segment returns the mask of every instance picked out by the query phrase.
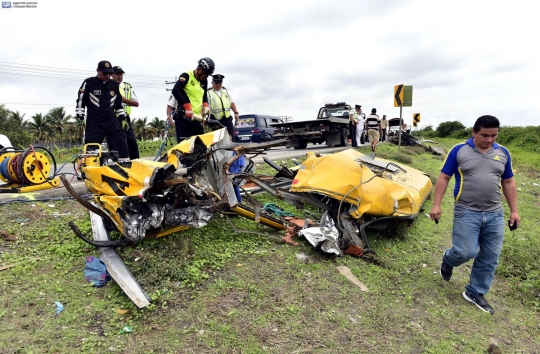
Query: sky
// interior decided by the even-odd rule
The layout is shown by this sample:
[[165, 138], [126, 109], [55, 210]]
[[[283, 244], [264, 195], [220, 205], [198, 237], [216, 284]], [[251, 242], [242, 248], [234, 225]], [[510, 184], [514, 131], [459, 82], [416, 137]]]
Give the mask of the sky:
[[379, 116], [400, 117], [400, 107], [394, 107], [394, 85], [413, 85], [413, 107], [403, 107], [402, 116], [410, 125], [414, 113], [421, 113], [420, 129], [430, 124], [435, 128], [443, 121], [459, 121], [469, 128], [480, 115], [490, 114], [498, 117], [503, 126], [539, 126], [540, 68], [539, 64], [540, 46], [540, 0], [465, 0], [443, 1], [435, 0], [366, 0], [222, 1], [147, 1], [95, 0], [91, 1], [39, 0], [34, 2], [11, 1], [11, 8], [0, 8], [0, 104], [29, 118], [36, 113], [46, 113], [54, 107], [64, 106], [68, 114], [74, 115], [77, 92], [84, 79], [93, 76], [99, 60], [108, 60], [126, 70], [124, 80], [132, 84], [141, 106], [132, 109], [131, 118], [166, 119], [166, 105], [172, 84], [181, 73], [195, 69], [200, 58], [211, 57], [216, 64], [215, 74], [225, 75], [224, 83], [241, 114], [257, 113], [291, 117], [294, 121], [315, 119], [319, 108], [326, 103], [344, 102], [361, 105], [366, 115], [375, 107]]

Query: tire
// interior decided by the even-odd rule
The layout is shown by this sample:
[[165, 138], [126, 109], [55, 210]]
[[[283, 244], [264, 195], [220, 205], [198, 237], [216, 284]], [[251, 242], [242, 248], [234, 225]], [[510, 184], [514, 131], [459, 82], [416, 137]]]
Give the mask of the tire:
[[301, 140], [299, 146], [295, 146], [294, 149], [306, 149], [307, 147], [308, 141], [306, 140]]
[[347, 146], [348, 134], [347, 128], [343, 127], [341, 128], [340, 129], [340, 145], [338, 146]]

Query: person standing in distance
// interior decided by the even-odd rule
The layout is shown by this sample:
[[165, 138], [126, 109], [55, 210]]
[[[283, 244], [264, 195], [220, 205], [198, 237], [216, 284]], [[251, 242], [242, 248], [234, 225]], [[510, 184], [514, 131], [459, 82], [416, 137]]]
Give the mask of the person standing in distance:
[[386, 118], [386, 115], [383, 115], [381, 122], [381, 126], [382, 134], [381, 140], [382, 142], [386, 141], [386, 137], [387, 133], [388, 122]]
[[356, 142], [357, 146], [363, 145], [362, 137], [364, 126], [364, 120], [362, 114], [361, 105], [355, 105], [355, 109], [357, 118], [356, 131]]
[[376, 146], [379, 140], [381, 133], [381, 126], [379, 117], [376, 113], [376, 108], [373, 108], [370, 115], [366, 119], [366, 123], [368, 131], [369, 142], [371, 143], [372, 152], [376, 152]]
[[207, 92], [208, 83], [206, 78], [214, 72], [215, 66], [213, 59], [207, 57], [199, 59], [197, 68], [191, 71], [182, 73], [172, 90], [172, 94], [178, 103], [178, 108], [182, 107], [182, 111], [175, 114], [175, 123], [177, 139], [179, 141], [184, 138], [188, 138], [195, 135], [199, 135], [204, 133], [204, 129], [201, 123], [193, 120], [193, 115], [208, 115], [210, 111], [208, 103]]
[[[122, 102], [126, 116], [126, 120], [122, 122], [122, 128], [125, 133], [128, 147], [130, 160], [137, 159], [140, 157], [136, 138], [133, 129], [130, 116], [131, 112], [131, 107], [138, 107], [139, 105], [138, 99], [132, 87], [129, 83], [123, 81], [124, 71], [121, 66], [114, 66], [113, 69], [114, 73], [112, 74], [113, 80], [119, 84], [119, 90], [122, 97]], [[109, 148], [111, 151], [114, 147], [114, 143], [109, 143]]]
[[509, 225], [517, 227], [521, 221], [517, 206], [517, 190], [513, 175], [511, 157], [508, 150], [495, 142], [498, 134], [500, 123], [496, 117], [487, 114], [476, 119], [472, 132], [473, 137], [453, 147], [445, 158], [435, 187], [433, 205], [430, 214], [430, 218], [438, 222], [442, 215], [441, 202], [451, 178], [455, 176], [454, 201], [454, 217], [452, 235], [452, 247], [444, 251], [439, 275], [446, 281], [450, 281], [454, 268], [474, 258], [469, 281], [462, 295], [468, 301], [476, 305], [480, 310], [493, 314], [494, 310], [484, 296], [490, 289], [498, 263], [503, 243], [505, 225], [501, 194], [501, 188], [510, 209]]
[[351, 137], [351, 145], [352, 147], [356, 147], [358, 146], [356, 136], [357, 129], [358, 117], [356, 109], [354, 109], [350, 111], [349, 116], [349, 134]]
[[122, 97], [119, 91], [119, 85], [110, 79], [110, 75], [113, 71], [112, 66], [109, 61], [104, 60], [98, 63], [97, 72], [97, 76], [88, 78], [83, 82], [79, 90], [77, 99], [75, 111], [77, 119], [84, 121], [85, 117], [85, 108], [87, 114], [85, 126], [85, 144], [94, 143], [102, 144], [105, 137], [108, 141], [113, 143], [119, 155], [119, 162], [129, 161], [129, 156], [126, 135], [122, 129], [122, 125], [126, 118], [122, 103]]
[[[212, 75], [212, 88], [208, 90], [208, 96], [210, 109], [211, 119], [218, 120], [221, 124], [227, 128], [227, 131], [231, 138], [234, 136], [234, 120], [239, 120], [238, 119], [239, 112], [227, 89], [223, 85], [224, 76], [220, 74]], [[209, 126], [214, 130], [220, 128], [220, 125], [211, 123], [209, 121]], [[234, 114], [234, 119], [231, 114], [231, 108]]]

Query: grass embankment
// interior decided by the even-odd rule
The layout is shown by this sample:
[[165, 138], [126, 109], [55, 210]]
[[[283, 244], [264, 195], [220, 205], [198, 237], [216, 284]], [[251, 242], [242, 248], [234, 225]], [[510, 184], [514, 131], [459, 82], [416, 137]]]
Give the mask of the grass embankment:
[[[539, 205], [538, 170], [516, 163], [515, 167], [522, 226], [513, 233], [507, 232], [499, 267], [491, 292], [486, 296], [496, 309], [494, 317], [484, 313], [461, 297], [472, 263], [457, 268], [450, 283], [441, 280], [438, 273], [442, 252], [450, 245], [452, 200], [449, 189], [443, 203], [443, 217], [438, 227], [424, 215], [431, 207], [431, 199], [425, 203], [425, 209], [410, 227], [401, 226], [386, 234], [369, 233], [373, 253], [360, 258], [325, 256], [303, 241], [295, 247], [280, 242], [281, 233], [241, 218], [233, 219], [237, 229], [255, 231], [251, 233], [236, 233], [225, 219], [217, 216], [205, 228], [179, 233], [119, 250], [125, 262], [154, 301], [150, 307], [138, 310], [113, 281], [103, 288], [91, 288], [82, 277], [84, 256], [96, 253], [94, 248], [75, 238], [67, 224], [74, 219], [85, 235], [91, 230], [87, 212], [75, 202], [20, 204], [0, 205], [1, 228], [18, 237], [16, 242], [0, 240], [1, 265], [22, 262], [0, 274], [0, 352], [34, 353], [38, 352], [215, 353], [347, 353], [375, 352], [386, 353], [484, 353], [493, 341], [505, 352], [531, 353], [540, 351], [540, 297], [539, 262], [536, 252], [540, 247], [537, 212]], [[403, 146], [397, 154], [397, 147], [385, 144], [377, 149], [380, 156], [406, 162], [436, 179], [442, 158]], [[370, 289], [364, 294], [337, 272], [336, 265], [346, 265]], [[55, 318], [54, 301], [60, 301], [66, 309]], [[529, 154], [510, 146], [515, 156], [527, 159]], [[456, 139], [441, 141], [447, 148], [456, 143]], [[119, 333], [126, 326], [132, 326], [133, 333]], [[287, 210], [301, 217], [302, 212], [287, 206]], [[266, 195], [261, 201], [272, 200]]]

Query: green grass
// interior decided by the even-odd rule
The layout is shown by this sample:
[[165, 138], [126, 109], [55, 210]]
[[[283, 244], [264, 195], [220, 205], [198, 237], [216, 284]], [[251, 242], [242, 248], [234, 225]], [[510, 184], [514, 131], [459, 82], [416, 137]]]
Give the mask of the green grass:
[[[410, 227], [401, 223], [386, 233], [370, 232], [368, 236], [373, 252], [361, 258], [328, 256], [314, 249], [305, 240], [295, 247], [280, 242], [282, 233], [242, 218], [233, 218], [236, 229], [252, 233], [235, 232], [226, 219], [218, 215], [204, 228], [182, 232], [119, 250], [122, 258], [154, 301], [152, 306], [138, 310], [113, 281], [101, 289], [92, 288], [83, 278], [84, 255], [96, 254], [95, 249], [76, 238], [66, 224], [73, 219], [87, 236], [91, 231], [88, 215], [76, 202], [55, 202], [54, 209], [42, 202], [0, 205], [1, 228], [16, 236], [16, 242], [0, 240], [0, 266], [20, 262], [16, 267], [0, 272], [0, 353], [77, 352], [178, 353], [481, 353], [496, 342], [504, 353], [532, 353], [540, 351], [540, 306], [539, 261], [535, 251], [540, 249], [539, 227], [535, 213], [539, 206], [538, 169], [515, 163], [519, 208], [523, 225], [513, 233], [507, 232], [499, 266], [492, 289], [487, 297], [497, 310], [493, 317], [481, 312], [460, 297], [470, 272], [470, 262], [457, 268], [451, 282], [443, 282], [438, 274], [442, 251], [451, 245], [452, 207], [450, 188], [443, 202], [443, 216], [438, 227], [425, 215], [432, 206], [429, 198], [424, 210]], [[409, 148], [382, 144], [377, 148], [378, 156], [404, 161], [436, 178], [443, 158]], [[365, 294], [336, 271], [338, 265], [347, 266], [371, 291]], [[56, 318], [54, 301], [62, 302], [66, 309]], [[458, 140], [445, 139], [437, 142], [448, 149]], [[277, 201], [267, 195], [256, 197], [260, 203]], [[300, 217], [304, 212], [287, 205], [279, 204]], [[514, 156], [528, 153], [509, 146]], [[134, 333], [119, 333], [124, 326], [131, 326]], [[54, 212], [71, 214], [66, 216], [54, 216]], [[272, 173], [266, 166], [258, 171]], [[296, 254], [308, 255], [301, 261]], [[129, 310], [123, 316], [116, 310]], [[370, 147], [358, 149], [367, 153]]]

